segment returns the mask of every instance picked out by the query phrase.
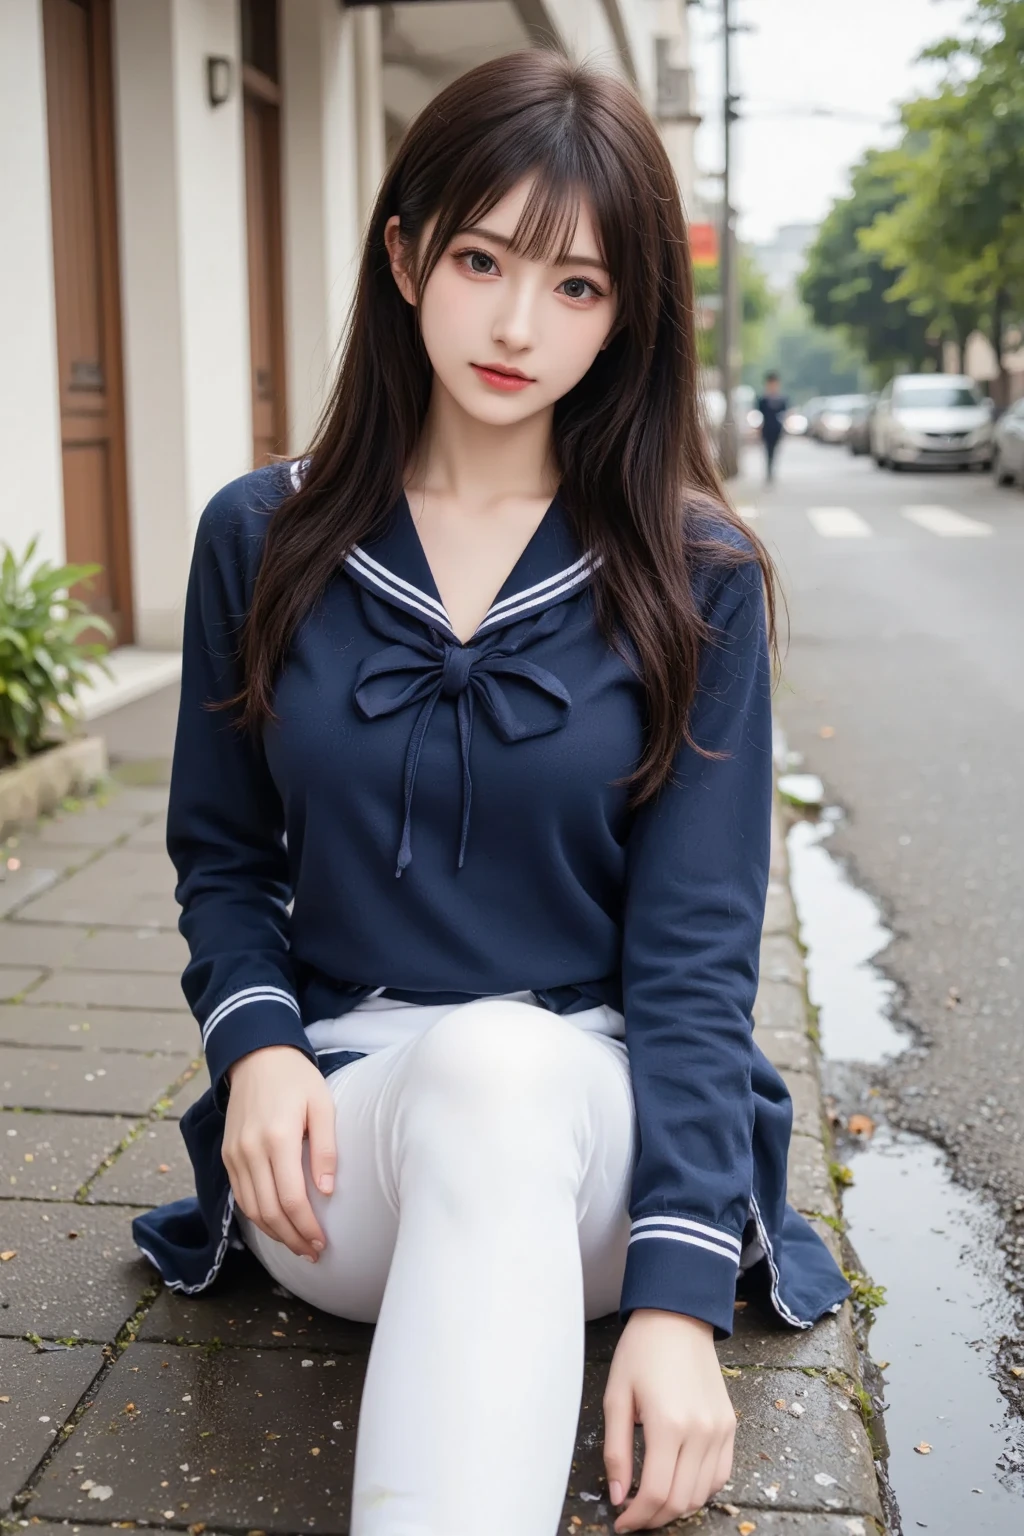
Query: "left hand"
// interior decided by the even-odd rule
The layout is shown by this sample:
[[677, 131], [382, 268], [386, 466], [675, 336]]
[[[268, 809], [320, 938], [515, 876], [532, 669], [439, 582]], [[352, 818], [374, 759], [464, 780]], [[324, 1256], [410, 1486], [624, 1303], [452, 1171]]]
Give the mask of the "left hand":
[[631, 1314], [616, 1347], [603, 1400], [605, 1424], [604, 1459], [612, 1504], [621, 1504], [628, 1494], [633, 1478], [634, 1423], [644, 1425], [645, 1454], [639, 1490], [615, 1523], [614, 1530], [620, 1533], [656, 1528], [700, 1508], [731, 1476], [736, 1421], [715, 1351], [712, 1325], [685, 1315], [653, 1309], [638, 1309]]

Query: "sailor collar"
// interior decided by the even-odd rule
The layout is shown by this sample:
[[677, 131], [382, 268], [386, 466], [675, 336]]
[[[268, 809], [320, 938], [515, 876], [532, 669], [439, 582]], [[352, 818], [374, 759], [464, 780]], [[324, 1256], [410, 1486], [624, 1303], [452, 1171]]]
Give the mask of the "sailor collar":
[[[589, 552], [582, 553], [560, 494], [556, 491], [541, 521], [474, 634], [464, 643], [455, 633], [438, 592], [405, 493], [401, 491], [380, 533], [352, 549], [344, 561], [347, 574], [363, 591], [364, 614], [370, 629], [390, 644], [366, 657], [357, 670], [352, 701], [365, 720], [372, 720], [420, 706], [409, 737], [404, 774], [404, 813], [395, 874], [399, 876], [412, 860], [411, 831], [413, 796], [423, 741], [440, 698], [455, 700], [462, 769], [462, 815], [457, 867], [462, 868], [466, 853], [472, 792], [470, 749], [475, 709], [482, 709], [499, 739], [508, 745], [564, 728], [571, 709], [571, 697], [560, 679], [525, 653], [564, 622], [567, 610], [560, 605], [583, 590], [600, 561]], [[292, 483], [299, 486], [302, 464], [291, 466]], [[514, 680], [519, 686], [513, 698], [504, 686]], [[420, 622], [411, 626], [394, 609]]]

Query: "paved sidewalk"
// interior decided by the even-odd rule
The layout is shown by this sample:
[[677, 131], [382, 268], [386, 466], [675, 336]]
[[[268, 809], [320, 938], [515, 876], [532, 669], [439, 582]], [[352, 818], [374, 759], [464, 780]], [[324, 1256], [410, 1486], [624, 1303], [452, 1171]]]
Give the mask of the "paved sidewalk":
[[[281, 1289], [246, 1255], [234, 1255], [215, 1291], [190, 1301], [165, 1292], [130, 1240], [130, 1219], [137, 1211], [192, 1192], [191, 1173], [176, 1121], [209, 1081], [177, 982], [185, 959], [163, 839], [166, 762], [146, 763], [130, 721], [111, 717], [109, 741], [122, 759], [109, 794], [30, 829], [6, 846], [0, 866], [0, 1456], [0, 1525], [5, 1531], [158, 1527], [189, 1532], [345, 1533], [361, 1381], [371, 1330], [314, 1311]], [[848, 1310], [804, 1336], [775, 1328], [753, 1307], [739, 1305], [735, 1335], [719, 1351], [740, 1422], [734, 1478], [716, 1507], [669, 1529], [782, 1536], [872, 1536], [882, 1528], [872, 1452], [860, 1415], [856, 1353]], [[814, 1218], [835, 1252], [836, 1205], [823, 1145], [820, 1095], [782, 844], [778, 841], [764, 942], [757, 1038], [789, 1082], [796, 1108], [790, 1199]], [[611, 1532], [601, 1457], [601, 1395], [618, 1328], [612, 1319], [591, 1327], [577, 1455], [560, 1531]]]

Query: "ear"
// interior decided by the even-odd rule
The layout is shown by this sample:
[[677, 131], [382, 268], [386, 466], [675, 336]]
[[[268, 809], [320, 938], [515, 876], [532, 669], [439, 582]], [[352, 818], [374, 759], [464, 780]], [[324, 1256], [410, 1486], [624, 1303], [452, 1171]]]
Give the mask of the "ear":
[[410, 305], [416, 306], [415, 293], [407, 268], [408, 257], [410, 253], [407, 243], [403, 242], [401, 237], [399, 215], [392, 215], [385, 224], [384, 238], [393, 277], [402, 295]]

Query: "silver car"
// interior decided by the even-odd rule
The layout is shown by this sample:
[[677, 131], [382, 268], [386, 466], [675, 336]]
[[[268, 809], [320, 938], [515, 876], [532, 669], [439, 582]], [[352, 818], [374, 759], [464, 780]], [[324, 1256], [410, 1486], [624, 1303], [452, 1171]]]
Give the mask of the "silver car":
[[999, 485], [1016, 484], [1024, 489], [1024, 397], [1006, 410], [997, 423], [995, 429], [995, 441], [992, 468], [994, 477]]
[[896, 470], [908, 465], [919, 467], [931, 465], [989, 468], [993, 457], [992, 406], [972, 379], [965, 375], [927, 374], [897, 376], [880, 393], [871, 424], [871, 452], [878, 465]]

